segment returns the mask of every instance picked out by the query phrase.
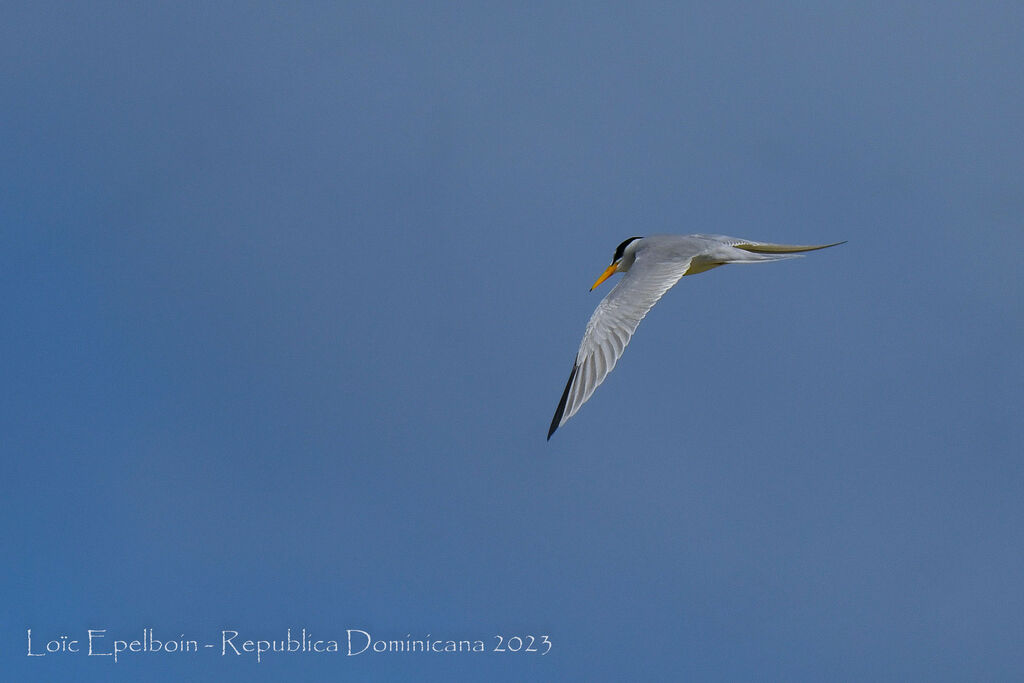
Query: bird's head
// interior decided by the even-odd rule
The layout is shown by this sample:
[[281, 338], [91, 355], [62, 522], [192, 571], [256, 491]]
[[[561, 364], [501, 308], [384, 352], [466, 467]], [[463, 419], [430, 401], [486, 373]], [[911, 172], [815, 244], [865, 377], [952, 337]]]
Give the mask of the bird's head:
[[614, 253], [612, 261], [608, 267], [591, 287], [591, 291], [598, 286], [613, 274], [617, 272], [625, 272], [629, 270], [635, 260], [636, 254], [637, 242], [642, 237], [630, 237], [618, 245]]

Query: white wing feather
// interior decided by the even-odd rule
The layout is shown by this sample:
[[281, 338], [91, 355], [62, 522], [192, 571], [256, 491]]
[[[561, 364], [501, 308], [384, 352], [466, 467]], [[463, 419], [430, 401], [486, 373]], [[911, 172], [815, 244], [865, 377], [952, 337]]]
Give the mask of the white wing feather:
[[597, 307], [589, 321], [575, 361], [573, 372], [563, 397], [564, 406], [557, 422], [552, 424], [552, 431], [573, 416], [591, 396], [614, 367], [641, 321], [662, 296], [686, 273], [690, 261], [644, 261], [644, 251], [640, 250], [633, 265]]

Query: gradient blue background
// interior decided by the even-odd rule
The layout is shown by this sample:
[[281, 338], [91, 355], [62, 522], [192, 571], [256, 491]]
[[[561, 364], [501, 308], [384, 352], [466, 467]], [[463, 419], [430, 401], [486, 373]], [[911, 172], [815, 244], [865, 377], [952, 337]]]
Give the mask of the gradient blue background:
[[[0, 306], [3, 586], [0, 664], [6, 680], [1010, 680], [1024, 675], [1024, 301], [1020, 262], [1024, 241], [1024, 10], [1019, 3], [327, 3], [5, 3], [0, 24]], [[549, 444], [543, 440], [588, 316], [605, 291], [586, 293], [620, 241], [634, 234], [713, 232], [784, 243], [850, 242], [785, 264], [724, 268], [682, 281], [648, 317], [613, 375]], [[25, 629], [41, 638], [105, 627], [111, 637], [136, 638], [144, 627], [215, 643], [225, 627], [252, 638], [281, 639], [288, 627], [340, 639], [350, 627], [381, 637], [493, 638], [494, 634], [550, 634], [550, 655], [288, 655], [249, 657], [139, 655], [121, 660], [26, 656]]]

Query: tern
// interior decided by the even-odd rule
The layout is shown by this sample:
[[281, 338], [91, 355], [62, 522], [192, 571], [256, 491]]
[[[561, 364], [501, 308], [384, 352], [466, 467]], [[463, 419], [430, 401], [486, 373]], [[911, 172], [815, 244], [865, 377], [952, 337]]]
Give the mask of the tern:
[[845, 242], [822, 245], [784, 245], [718, 235], [663, 235], [628, 238], [617, 246], [611, 263], [592, 286], [591, 291], [618, 271], [625, 275], [598, 305], [588, 323], [568, 380], [549, 428], [547, 439], [577, 412], [612, 370], [644, 316], [681, 277], [701, 273], [725, 264], [760, 263], [798, 257], [799, 253], [836, 246]]

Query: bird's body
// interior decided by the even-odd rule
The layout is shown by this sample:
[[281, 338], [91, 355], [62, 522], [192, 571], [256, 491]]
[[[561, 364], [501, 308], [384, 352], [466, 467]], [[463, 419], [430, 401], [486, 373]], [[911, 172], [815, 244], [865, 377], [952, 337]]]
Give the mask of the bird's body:
[[755, 263], [792, 258], [803, 252], [826, 248], [840, 243], [824, 245], [782, 245], [717, 235], [698, 235], [663, 235], [629, 238], [617, 247], [611, 264], [594, 284], [592, 289], [616, 272], [626, 273], [620, 281], [599, 304], [588, 323], [568, 381], [550, 427], [548, 437], [578, 411], [614, 367], [640, 322], [657, 301], [683, 276], [695, 274], [729, 263]]

